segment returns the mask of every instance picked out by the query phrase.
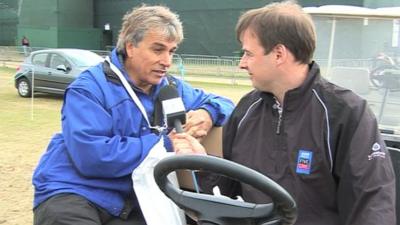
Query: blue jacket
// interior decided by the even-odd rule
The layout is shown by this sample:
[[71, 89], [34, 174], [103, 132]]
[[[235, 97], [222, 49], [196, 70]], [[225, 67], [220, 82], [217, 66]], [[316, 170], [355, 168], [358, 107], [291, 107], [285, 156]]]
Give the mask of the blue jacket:
[[[85, 71], [67, 88], [62, 109], [62, 132], [55, 135], [50, 142], [33, 175], [33, 184], [35, 188], [34, 199], [34, 207], [53, 195], [61, 193], [73, 193], [83, 196], [92, 202], [105, 209], [111, 214], [117, 216], [128, 206], [137, 205], [132, 186], [131, 173], [147, 155], [152, 146], [160, 140], [161, 135], [164, 135], [164, 145], [168, 150], [172, 150], [171, 143], [166, 134], [156, 134], [150, 130], [140, 111], [121, 84], [108, 80], [105, 76], [102, 63]], [[173, 78], [176, 83], [176, 87], [184, 103], [186, 110], [192, 110], [202, 108], [209, 112], [215, 126], [221, 126], [230, 115], [234, 105], [230, 100], [193, 88], [186, 82]], [[160, 88], [169, 83], [165, 77], [159, 85], [155, 86], [149, 95], [142, 92], [138, 89], [133, 88], [146, 110], [149, 118], [152, 118], [155, 100]], [[125, 71], [114, 50], [111, 55], [111, 60], [131, 83], [132, 82]]]

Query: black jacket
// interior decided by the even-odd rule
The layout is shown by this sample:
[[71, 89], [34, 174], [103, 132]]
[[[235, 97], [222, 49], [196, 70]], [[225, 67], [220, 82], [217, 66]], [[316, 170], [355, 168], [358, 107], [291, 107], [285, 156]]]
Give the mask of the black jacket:
[[[268, 176], [285, 188], [296, 200], [298, 207], [298, 219], [296, 225], [395, 225], [395, 178], [389, 154], [379, 132], [375, 116], [369, 108], [367, 102], [349, 90], [337, 86], [322, 78], [317, 64], [312, 62], [307, 79], [302, 86], [285, 93], [283, 108], [280, 107], [272, 94], [254, 90], [241, 99], [224, 129], [223, 142], [223, 157], [256, 170]], [[268, 197], [248, 185], [210, 176], [201, 182], [205, 191], [210, 191], [210, 187], [218, 183], [222, 193], [231, 197], [241, 195], [247, 202], [265, 203], [269, 201]], [[300, 152], [306, 153], [306, 157], [299, 156]]]

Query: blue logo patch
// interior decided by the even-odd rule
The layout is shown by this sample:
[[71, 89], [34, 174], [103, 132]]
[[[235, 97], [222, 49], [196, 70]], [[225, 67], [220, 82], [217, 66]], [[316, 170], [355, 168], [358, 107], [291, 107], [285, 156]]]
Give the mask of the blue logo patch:
[[305, 150], [299, 150], [297, 162], [296, 173], [301, 174], [310, 174], [311, 170], [312, 157], [313, 153], [313, 152]]

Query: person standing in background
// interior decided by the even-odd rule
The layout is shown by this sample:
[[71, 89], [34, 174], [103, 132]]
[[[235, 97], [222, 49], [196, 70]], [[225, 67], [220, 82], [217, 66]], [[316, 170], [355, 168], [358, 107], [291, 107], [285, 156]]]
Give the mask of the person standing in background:
[[21, 44], [23, 48], [24, 54], [26, 56], [28, 56], [30, 52], [30, 48], [29, 50], [30, 44], [28, 38], [25, 36], [24, 35], [21, 41]]

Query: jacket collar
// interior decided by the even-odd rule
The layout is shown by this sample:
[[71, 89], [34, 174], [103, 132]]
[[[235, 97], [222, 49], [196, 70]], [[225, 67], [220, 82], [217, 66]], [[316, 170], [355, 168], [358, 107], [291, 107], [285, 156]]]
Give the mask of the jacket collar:
[[[316, 64], [314, 61], [309, 64], [309, 71], [305, 80], [302, 85], [286, 92], [284, 98], [284, 102], [283, 107], [285, 111], [293, 111], [297, 109], [311, 98], [313, 86], [316, 80], [320, 79], [320, 69], [317, 63]], [[260, 97], [268, 104], [272, 106], [275, 102], [274, 95], [268, 92], [260, 92]]]
[[313, 61], [309, 66], [309, 71], [307, 76], [303, 84], [296, 88], [288, 91], [285, 95], [284, 100], [284, 109], [288, 111], [293, 111], [297, 109], [303, 105], [305, 103], [309, 101], [313, 94], [312, 91], [314, 85], [316, 80], [320, 79], [320, 69], [318, 65]]

